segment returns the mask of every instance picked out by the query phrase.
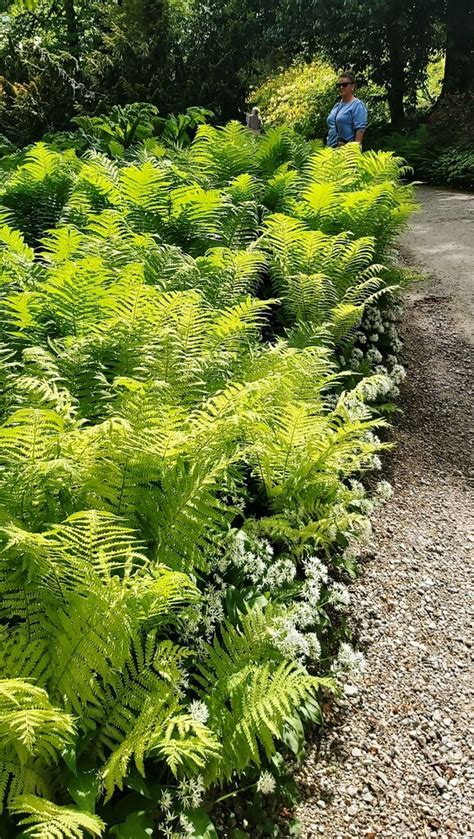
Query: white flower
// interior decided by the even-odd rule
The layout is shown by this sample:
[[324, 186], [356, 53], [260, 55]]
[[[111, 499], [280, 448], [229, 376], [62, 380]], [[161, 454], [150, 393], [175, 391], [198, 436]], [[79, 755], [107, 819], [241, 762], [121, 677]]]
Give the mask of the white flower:
[[337, 658], [332, 667], [334, 672], [342, 672], [353, 676], [360, 675], [365, 670], [366, 664], [365, 659], [362, 653], [353, 649], [350, 644], [344, 642], [340, 644]]
[[375, 348], [371, 348], [368, 352], [366, 357], [369, 362], [374, 365], [383, 361], [383, 357], [379, 350]]
[[365, 488], [361, 482], [351, 478], [350, 483], [351, 490], [354, 494], [356, 498], [364, 498], [366, 493]]
[[207, 706], [204, 702], [197, 700], [193, 700], [189, 706], [189, 713], [193, 720], [198, 723], [205, 724], [209, 717], [209, 711]]
[[402, 364], [395, 364], [390, 374], [393, 382], [398, 385], [406, 378], [406, 371]]
[[376, 487], [376, 491], [377, 495], [381, 501], [386, 501], [390, 499], [393, 495], [393, 488], [391, 484], [385, 480], [381, 480], [383, 481], [379, 481]]
[[185, 814], [180, 814], [180, 824], [182, 829], [185, 836], [194, 836], [195, 831], [194, 827], [188, 818]]
[[271, 591], [275, 591], [279, 589], [287, 583], [289, 583], [295, 578], [296, 572], [296, 568], [293, 562], [288, 559], [280, 559], [270, 566], [267, 572], [265, 581]]
[[159, 804], [163, 810], [168, 811], [172, 808], [173, 801], [172, 797], [169, 791], [163, 791], [160, 799]]
[[305, 637], [306, 639], [308, 650], [307, 654], [310, 659], [314, 661], [319, 660], [321, 656], [321, 647], [318, 636], [314, 633], [307, 633]]
[[358, 540], [363, 544], [368, 542], [370, 538], [372, 531], [372, 526], [370, 520], [367, 518], [360, 517], [355, 524], [355, 527]]
[[272, 632], [273, 640], [275, 645], [286, 658], [298, 658], [307, 655], [308, 649], [304, 634], [297, 629], [289, 620], [288, 625], [282, 627], [280, 632]]
[[304, 562], [305, 575], [315, 581], [326, 583], [328, 579], [328, 567], [323, 563], [319, 557], [315, 556], [309, 556]]
[[329, 590], [329, 598], [335, 609], [339, 611], [342, 611], [350, 605], [350, 593], [346, 586], [342, 583], [335, 581]]
[[314, 623], [317, 613], [315, 609], [306, 601], [302, 601], [297, 604], [295, 611], [295, 623], [302, 628], [306, 628]]
[[184, 809], [191, 809], [192, 805], [193, 789], [192, 784], [183, 779], [179, 784], [177, 792], [177, 796], [182, 805]]
[[198, 776], [188, 781], [182, 780], [178, 786], [177, 795], [184, 809], [188, 810], [197, 808], [201, 803], [205, 788], [202, 777]]
[[257, 791], [264, 795], [268, 795], [274, 792], [276, 788], [276, 782], [274, 778], [268, 771], [264, 770], [260, 775], [259, 779], [257, 783]]

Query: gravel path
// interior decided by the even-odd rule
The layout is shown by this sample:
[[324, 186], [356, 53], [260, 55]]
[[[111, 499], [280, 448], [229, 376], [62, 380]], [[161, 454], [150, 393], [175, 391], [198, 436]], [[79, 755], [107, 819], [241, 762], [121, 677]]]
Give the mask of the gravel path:
[[[473, 293], [474, 238], [465, 218], [474, 206], [474, 198], [425, 188], [419, 192], [425, 208], [406, 235], [403, 243], [415, 260], [437, 274], [408, 294], [402, 327], [407, 378], [399, 401], [403, 410], [393, 434], [397, 447], [386, 466], [396, 494], [375, 517], [373, 539], [361, 576], [353, 588], [353, 624], [359, 647], [364, 650], [368, 666], [361, 683], [347, 687], [348, 693], [337, 705], [320, 742], [314, 742], [300, 779], [305, 799], [298, 812], [303, 837], [326, 837], [330, 839], [408, 839], [474, 837], [472, 810], [474, 795], [473, 724], [472, 617], [472, 560], [474, 541], [474, 464], [472, 459], [473, 345], [466, 340]], [[458, 259], [446, 244], [452, 234], [463, 257]], [[427, 216], [433, 217], [432, 228], [426, 224]]]

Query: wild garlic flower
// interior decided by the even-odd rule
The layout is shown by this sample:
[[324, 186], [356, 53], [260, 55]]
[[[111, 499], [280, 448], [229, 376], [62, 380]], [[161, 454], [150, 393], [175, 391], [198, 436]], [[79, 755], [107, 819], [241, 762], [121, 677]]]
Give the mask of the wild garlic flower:
[[345, 642], [341, 642], [339, 649], [337, 659], [333, 662], [332, 669], [335, 674], [341, 674], [350, 675], [354, 677], [363, 673], [366, 667], [366, 663], [365, 658], [361, 652], [354, 650], [352, 646]]
[[403, 365], [396, 363], [390, 373], [392, 381], [397, 385], [401, 383], [406, 377], [406, 371]]
[[379, 481], [376, 487], [376, 493], [378, 497], [381, 501], [388, 501], [393, 495], [393, 488], [391, 484], [385, 480], [381, 480], [383, 481]]
[[172, 796], [170, 792], [166, 790], [164, 790], [161, 795], [159, 802], [159, 806], [166, 811], [170, 811], [173, 804], [173, 800]]
[[328, 591], [329, 600], [337, 611], [343, 611], [349, 607], [351, 600], [350, 594], [348, 589], [342, 582], [334, 582]]
[[328, 568], [318, 556], [310, 556], [304, 560], [304, 569], [306, 577], [314, 581], [325, 583], [328, 581]]
[[202, 776], [198, 776], [188, 781], [184, 780], [180, 782], [177, 792], [177, 796], [185, 810], [194, 809], [200, 806], [205, 791], [205, 787], [203, 781]]
[[265, 576], [265, 582], [271, 592], [279, 590], [284, 585], [293, 581], [296, 575], [296, 568], [294, 563], [288, 559], [280, 559], [273, 563], [268, 569]]
[[370, 364], [374, 365], [379, 363], [383, 361], [383, 356], [377, 348], [371, 348], [367, 353], [366, 357]]
[[204, 702], [197, 700], [193, 700], [189, 706], [189, 713], [193, 720], [198, 723], [204, 724], [208, 721], [209, 715], [209, 711], [207, 706]]
[[276, 783], [275, 778], [267, 771], [265, 770], [261, 772], [259, 779], [257, 783], [257, 791], [264, 795], [268, 795], [272, 793], [276, 790]]
[[321, 653], [321, 649], [318, 637], [315, 633], [304, 633], [299, 630], [296, 625], [298, 617], [297, 614], [289, 616], [276, 623], [275, 627], [270, 633], [273, 642], [275, 646], [285, 657], [300, 660], [307, 659], [316, 660], [320, 658]]
[[364, 498], [366, 494], [365, 486], [359, 481], [355, 479], [351, 479], [349, 483], [351, 491], [356, 498]]
[[182, 829], [184, 837], [194, 836], [195, 830], [193, 825], [185, 814], [180, 814], [180, 825]]

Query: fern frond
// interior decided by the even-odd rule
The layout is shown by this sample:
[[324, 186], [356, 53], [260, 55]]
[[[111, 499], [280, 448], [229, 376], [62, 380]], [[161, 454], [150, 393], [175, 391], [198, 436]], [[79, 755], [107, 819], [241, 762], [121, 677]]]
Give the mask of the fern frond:
[[97, 816], [65, 806], [59, 806], [51, 802], [33, 795], [21, 795], [16, 798], [11, 808], [14, 814], [23, 816], [18, 823], [24, 828], [24, 836], [33, 839], [84, 839], [84, 834], [94, 837], [101, 837], [105, 828], [104, 822]]
[[39, 756], [48, 763], [56, 760], [62, 748], [71, 741], [75, 731], [73, 717], [53, 707], [50, 703], [46, 691], [22, 679], [16, 679], [0, 679], [0, 763], [2, 750], [13, 748], [21, 764], [30, 756]]

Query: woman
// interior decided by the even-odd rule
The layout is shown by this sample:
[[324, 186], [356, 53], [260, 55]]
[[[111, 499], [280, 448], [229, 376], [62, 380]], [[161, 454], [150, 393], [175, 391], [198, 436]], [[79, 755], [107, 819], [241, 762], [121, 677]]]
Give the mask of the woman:
[[364, 103], [354, 95], [355, 91], [355, 78], [350, 74], [342, 74], [337, 81], [336, 86], [341, 98], [339, 102], [333, 107], [327, 119], [328, 130], [327, 145], [331, 147], [336, 148], [350, 142], [358, 142], [361, 146], [367, 124], [367, 109]]
[[260, 115], [260, 111], [258, 107], [253, 107], [251, 114], [247, 114], [247, 126], [252, 132], [255, 136], [259, 136], [263, 127], [263, 123]]

